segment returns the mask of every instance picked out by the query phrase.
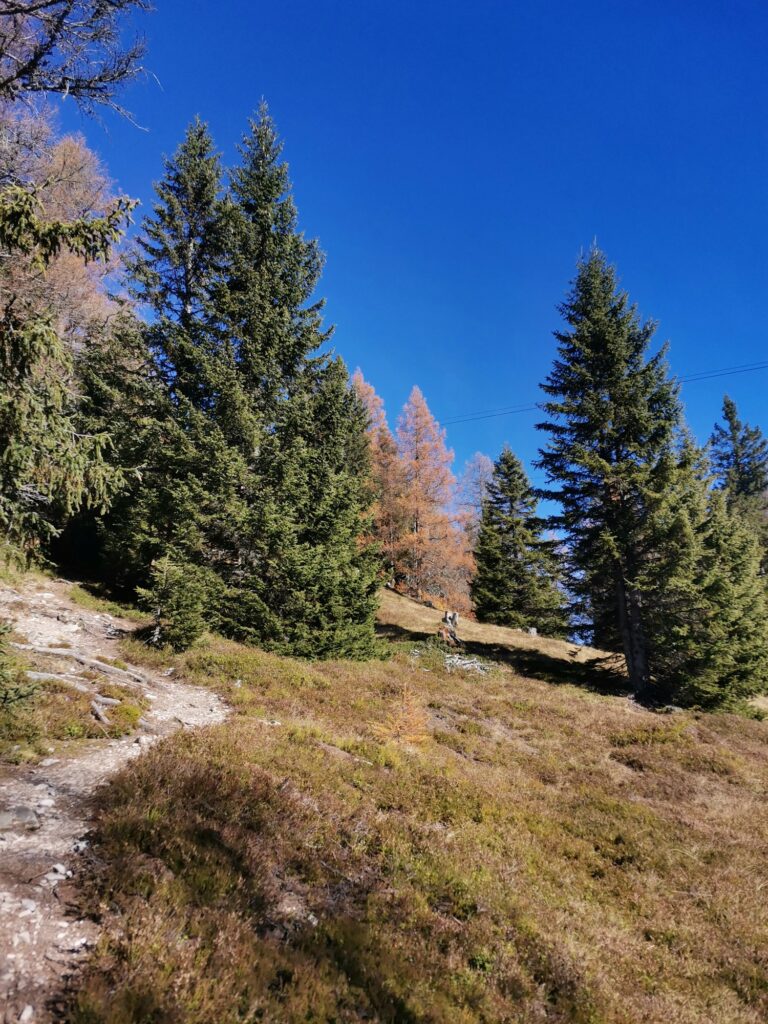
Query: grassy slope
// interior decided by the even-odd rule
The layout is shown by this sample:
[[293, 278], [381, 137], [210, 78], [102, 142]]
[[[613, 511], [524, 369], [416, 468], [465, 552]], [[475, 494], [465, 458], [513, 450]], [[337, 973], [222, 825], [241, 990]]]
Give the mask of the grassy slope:
[[[388, 632], [404, 637], [387, 663], [307, 665], [218, 640], [171, 660], [180, 676], [213, 687], [232, 703], [234, 717], [222, 727], [165, 740], [136, 762], [101, 796], [89, 904], [111, 926], [74, 998], [71, 1021], [201, 1024], [249, 1021], [534, 1022], [759, 1022], [768, 1016], [768, 948], [764, 899], [768, 768], [768, 724], [729, 717], [650, 713], [625, 700], [561, 682], [586, 672], [597, 689], [618, 685], [568, 645], [470, 626], [463, 631], [503, 659], [488, 676], [446, 671], [441, 651], [412, 637], [432, 630], [434, 613], [388, 595], [382, 614]], [[164, 660], [129, 642], [131, 658]], [[520, 658], [538, 680], [516, 674]]]

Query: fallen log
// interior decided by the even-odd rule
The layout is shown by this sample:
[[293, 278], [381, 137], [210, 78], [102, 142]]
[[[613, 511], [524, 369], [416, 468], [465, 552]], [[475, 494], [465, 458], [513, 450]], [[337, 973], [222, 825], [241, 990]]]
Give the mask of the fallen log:
[[19, 650], [35, 653], [40, 655], [63, 658], [69, 658], [91, 669], [126, 680], [149, 685], [149, 680], [142, 674], [130, 669], [125, 670], [93, 658], [80, 654], [74, 650], [67, 648], [51, 648], [29, 644], [15, 643], [11, 645]]
[[110, 726], [111, 722], [95, 700], [91, 704], [91, 711], [95, 718], [103, 725]]
[[27, 671], [25, 674], [27, 678], [34, 682], [54, 681], [66, 686], [79, 692], [88, 694], [92, 693], [92, 688], [82, 683], [67, 676], [57, 674], [31, 671]]
[[119, 699], [107, 697], [99, 694], [94, 697], [95, 702], [102, 706], [118, 706], [122, 703]]

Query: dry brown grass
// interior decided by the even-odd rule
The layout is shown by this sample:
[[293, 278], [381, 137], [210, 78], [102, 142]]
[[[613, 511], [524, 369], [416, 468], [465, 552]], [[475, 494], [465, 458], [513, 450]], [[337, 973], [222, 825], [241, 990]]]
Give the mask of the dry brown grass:
[[[213, 687], [231, 702], [235, 717], [223, 726], [166, 740], [129, 767], [99, 800], [99, 826], [89, 887], [91, 910], [107, 920], [107, 935], [72, 997], [72, 1024], [382, 1021], [427, 1024], [557, 1021], [587, 1024], [757, 1024], [768, 1017], [768, 918], [764, 899], [768, 842], [768, 724], [734, 717], [652, 713], [623, 698], [520, 676], [504, 658], [489, 675], [445, 671], [440, 648], [407, 640], [387, 662], [306, 664], [217, 640], [179, 657], [144, 651], [153, 664], [173, 663], [181, 678]], [[429, 631], [438, 613], [387, 603], [383, 617], [406, 634]], [[518, 636], [543, 666], [573, 666], [569, 645]], [[488, 649], [517, 650], [518, 637], [500, 639], [481, 626], [464, 626], [461, 633]], [[143, 652], [129, 641], [131, 662]]]

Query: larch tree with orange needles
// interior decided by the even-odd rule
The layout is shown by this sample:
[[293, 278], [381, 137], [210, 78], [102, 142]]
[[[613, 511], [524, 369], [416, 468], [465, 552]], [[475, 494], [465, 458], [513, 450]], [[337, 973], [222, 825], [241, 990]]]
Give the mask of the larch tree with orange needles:
[[414, 386], [398, 422], [397, 439], [406, 482], [405, 509], [407, 516], [407, 529], [396, 568], [407, 589], [419, 596], [429, 595], [440, 598], [450, 607], [468, 609], [468, 583], [472, 567], [471, 554], [467, 551], [466, 536], [452, 510], [456, 481], [451, 469], [454, 456], [445, 444], [445, 433], [431, 413], [420, 389]]
[[386, 572], [390, 580], [395, 581], [405, 538], [408, 532], [407, 482], [404, 464], [394, 437], [388, 425], [383, 401], [358, 368], [352, 378], [353, 385], [368, 414], [368, 434], [371, 462], [371, 476], [374, 493], [374, 503], [372, 513], [374, 535], [380, 549]]

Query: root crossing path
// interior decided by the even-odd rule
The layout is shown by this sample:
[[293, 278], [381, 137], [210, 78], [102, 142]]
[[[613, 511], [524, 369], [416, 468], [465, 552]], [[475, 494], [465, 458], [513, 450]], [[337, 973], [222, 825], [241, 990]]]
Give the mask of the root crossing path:
[[[92, 798], [99, 786], [158, 737], [184, 727], [197, 727], [217, 723], [226, 718], [226, 708], [215, 694], [174, 680], [172, 676], [153, 673], [119, 661], [118, 639], [133, 628], [131, 622], [77, 605], [72, 599], [68, 582], [46, 581], [26, 582], [16, 589], [0, 584], [0, 619], [11, 621], [34, 680], [53, 677], [60, 685], [91, 694], [94, 717], [109, 716], [108, 698], [99, 697], [99, 678], [132, 688], [151, 705], [142, 718], [140, 734], [117, 739], [77, 741], [32, 766], [0, 766], [0, 1024], [40, 1024], [58, 1019], [52, 999], [86, 955], [98, 936], [98, 926], [73, 912], [73, 873], [78, 853], [87, 847]], [[103, 659], [119, 662], [111, 666]]]

